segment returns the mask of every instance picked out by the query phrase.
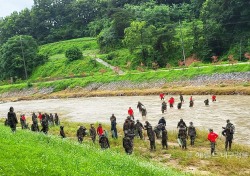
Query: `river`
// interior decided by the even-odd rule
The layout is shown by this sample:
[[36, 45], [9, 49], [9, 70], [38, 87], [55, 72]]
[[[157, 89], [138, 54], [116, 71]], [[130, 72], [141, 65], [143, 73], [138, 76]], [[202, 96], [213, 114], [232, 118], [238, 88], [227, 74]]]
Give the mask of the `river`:
[[[181, 110], [176, 109], [177, 104], [175, 102], [174, 108], [170, 109], [168, 105], [167, 112], [164, 114], [161, 113], [161, 101], [158, 96], [132, 96], [110, 97], [73, 98], [69, 99], [54, 99], [40, 100], [11, 102], [0, 104], [0, 117], [6, 117], [9, 107], [13, 106], [19, 118], [19, 113], [24, 113], [29, 118], [31, 118], [31, 112], [37, 112], [58, 113], [60, 118], [66, 118], [71, 121], [84, 122], [95, 122], [110, 123], [109, 118], [113, 112], [117, 118], [117, 124], [122, 125], [127, 115], [127, 109], [131, 106], [135, 114], [135, 119], [143, 120], [136, 107], [138, 101], [141, 101], [147, 109], [147, 119], [152, 125], [156, 125], [158, 121], [161, 117], [165, 117], [167, 124], [167, 129], [171, 130], [176, 128], [178, 122], [182, 117], [188, 126], [191, 120], [197, 128], [205, 129], [213, 128], [215, 132], [221, 135], [222, 127], [226, 125], [226, 120], [229, 119], [234, 124], [236, 129], [234, 139], [238, 143], [246, 144], [250, 145], [249, 135], [250, 133], [250, 96], [242, 96], [238, 95], [228, 96], [217, 96], [217, 101], [213, 103], [211, 101], [211, 96], [193, 96], [194, 102], [194, 107], [190, 109], [188, 101], [190, 96], [184, 95], [184, 103]], [[208, 107], [204, 105], [204, 100], [208, 98], [210, 99], [210, 104]], [[175, 95], [174, 97], [177, 102], [179, 101], [179, 96]]]

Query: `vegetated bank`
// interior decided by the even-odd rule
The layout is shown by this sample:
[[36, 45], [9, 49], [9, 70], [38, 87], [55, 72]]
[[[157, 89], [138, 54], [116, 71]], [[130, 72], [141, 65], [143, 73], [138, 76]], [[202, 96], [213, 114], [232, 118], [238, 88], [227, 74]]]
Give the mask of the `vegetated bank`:
[[250, 64], [240, 64], [242, 65], [219, 66], [214, 66], [173, 70], [161, 70], [142, 72], [128, 72], [124, 75], [120, 75], [110, 72], [92, 76], [88, 75], [84, 75], [84, 77], [79, 77], [67, 78], [56, 80], [46, 81], [48, 82], [24, 83], [0, 86], [0, 91], [2, 100], [15, 100], [29, 99], [52, 98], [80, 97], [99, 96], [115, 96], [138, 95], [149, 95], [158, 94], [161, 92], [165, 92], [171, 94], [220, 94], [241, 94], [250, 95]]
[[10, 132], [10, 129], [0, 125], [0, 140], [1, 144], [0, 166], [0, 175], [24, 175], [86, 175], [102, 175], [106, 176], [129, 175], [133, 176], [136, 175], [179, 175], [185, 175], [168, 167], [161, 166], [154, 162], [132, 156], [128, 156], [112, 150], [101, 151], [95, 146], [88, 143], [81, 145], [75, 142], [68, 140], [62, 140], [55, 136], [45, 135], [38, 133], [32, 133], [28, 131], [23, 131], [19, 130], [14, 134]]

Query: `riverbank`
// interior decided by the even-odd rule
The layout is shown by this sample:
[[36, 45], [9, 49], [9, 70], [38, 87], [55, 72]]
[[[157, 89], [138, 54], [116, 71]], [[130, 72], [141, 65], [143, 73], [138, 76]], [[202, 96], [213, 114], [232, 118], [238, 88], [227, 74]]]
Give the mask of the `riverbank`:
[[[250, 72], [237, 72], [235, 73], [227, 73], [208, 75], [200, 75], [190, 79], [172, 80], [168, 80], [164, 78], [154, 80], [150, 79], [146, 81], [118, 80], [103, 82], [90, 82], [88, 81], [81, 86], [80, 79], [64, 80], [66, 81], [42, 83], [38, 85], [34, 85], [28, 88], [23, 85], [17, 86], [19, 85], [0, 87], [0, 100], [4, 102], [8, 101], [31, 100], [38, 99], [70, 98], [104, 96], [134, 96], [157, 95], [163, 92], [167, 94], [179, 94], [181, 93], [187, 95], [206, 95], [210, 94], [223, 95], [250, 95]], [[64, 84], [65, 89], [58, 89], [56, 85], [60, 85]]]
[[[233, 143], [233, 147], [231, 152], [225, 152], [224, 147], [224, 138], [220, 137], [217, 141], [216, 150], [218, 155], [212, 156], [210, 154], [210, 145], [206, 138], [208, 132], [201, 129], [197, 131], [197, 136], [194, 147], [189, 146], [190, 140], [187, 141], [188, 145], [188, 150], [182, 150], [178, 145], [176, 141], [177, 132], [174, 130], [168, 130], [168, 150], [163, 150], [161, 147], [161, 141], [159, 140], [156, 141], [156, 152], [150, 152], [149, 147], [149, 142], [146, 136], [146, 132], [144, 132], [145, 138], [146, 139], [142, 140], [135, 138], [134, 143], [134, 151], [132, 156], [140, 160], [145, 160], [149, 162], [156, 162], [165, 167], [169, 168], [174, 168], [183, 173], [188, 173], [194, 175], [237, 175], [246, 175], [250, 174], [250, 169], [249, 165], [250, 159], [249, 155], [250, 151], [250, 147], [248, 146]], [[62, 121], [60, 125], [64, 125], [64, 129], [67, 137], [71, 140], [75, 141], [77, 140], [75, 136], [77, 130], [80, 125], [84, 125], [88, 129], [90, 124], [82, 123], [78, 123], [66, 121]], [[122, 129], [119, 125], [118, 130], [118, 139], [113, 139], [109, 137], [111, 147], [110, 151], [118, 153], [124, 153], [124, 150], [122, 146], [122, 138], [123, 134]], [[89, 136], [84, 137], [84, 145], [89, 146], [93, 146], [93, 148], [99, 148], [98, 143], [93, 145], [91, 140]], [[51, 127], [49, 130], [49, 134], [54, 136], [58, 138], [59, 131], [59, 127]], [[109, 135], [111, 135], [109, 130], [110, 126], [106, 124], [103, 124], [103, 128], [109, 131]], [[94, 126], [97, 127], [99, 123], [95, 123]], [[18, 132], [22, 129], [18, 128]]]

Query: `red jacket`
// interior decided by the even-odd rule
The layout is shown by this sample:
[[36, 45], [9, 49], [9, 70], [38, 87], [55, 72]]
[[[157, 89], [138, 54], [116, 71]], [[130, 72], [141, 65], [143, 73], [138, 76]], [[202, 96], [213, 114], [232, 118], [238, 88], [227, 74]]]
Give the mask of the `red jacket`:
[[97, 133], [99, 136], [103, 135], [104, 132], [102, 127], [99, 126], [97, 129]]
[[216, 96], [214, 94], [212, 97], [212, 100], [216, 100]]
[[211, 131], [208, 135], [207, 139], [211, 142], [216, 142], [216, 140], [218, 137], [218, 135], [216, 133], [212, 132]]
[[21, 116], [21, 118], [24, 122], [26, 119], [26, 118], [23, 114], [23, 116]]
[[42, 114], [39, 114], [38, 117], [41, 121], [42, 119]]
[[170, 98], [168, 102], [170, 103], [168, 104], [174, 104], [174, 98]]
[[160, 98], [164, 98], [164, 93], [162, 93], [158, 96], [160, 96]]
[[128, 112], [128, 113], [131, 117], [134, 113], [132, 109], [129, 109]]

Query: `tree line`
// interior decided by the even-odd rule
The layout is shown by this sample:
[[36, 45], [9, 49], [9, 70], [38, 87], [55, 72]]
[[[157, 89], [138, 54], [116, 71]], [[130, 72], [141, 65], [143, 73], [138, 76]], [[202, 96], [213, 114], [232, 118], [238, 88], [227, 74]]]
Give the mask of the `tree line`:
[[[0, 20], [0, 45], [2, 46], [12, 37], [22, 35], [30, 36], [36, 40], [39, 45], [64, 40], [88, 36], [97, 37], [101, 52], [106, 52], [115, 50], [124, 47], [129, 49], [131, 53], [137, 56], [135, 62], [145, 64], [155, 62], [161, 67], [165, 67], [167, 63], [176, 63], [184, 57], [191, 57], [204, 61], [210, 61], [212, 56], [223, 56], [231, 54], [238, 58], [244, 58], [244, 53], [249, 52], [250, 46], [249, 38], [250, 34], [250, 0], [146, 0], [34, 0], [34, 6], [30, 9], [25, 9], [20, 12], [14, 12], [8, 16]], [[241, 54], [238, 53], [240, 46]]]

